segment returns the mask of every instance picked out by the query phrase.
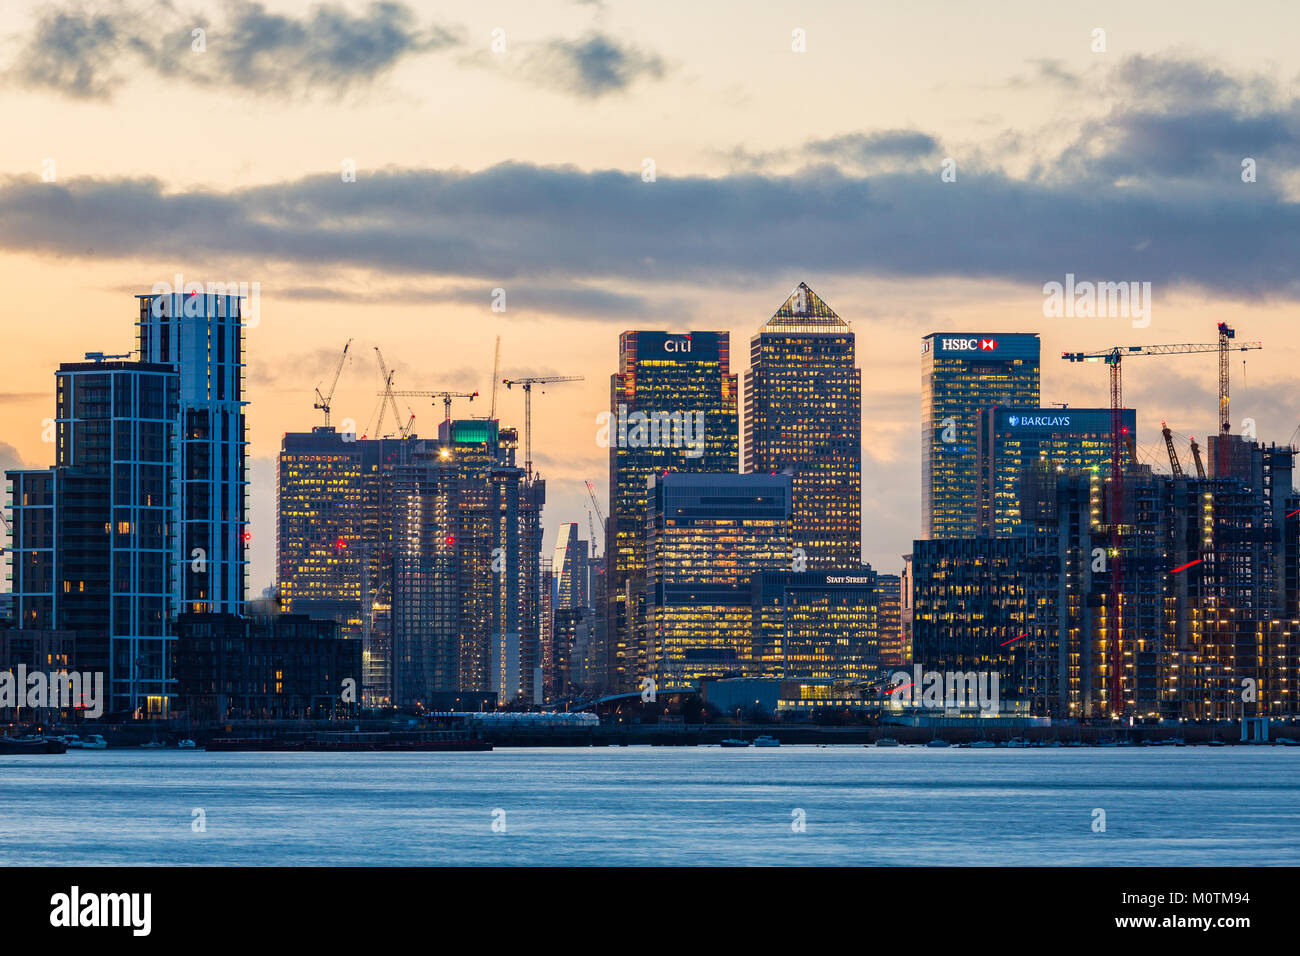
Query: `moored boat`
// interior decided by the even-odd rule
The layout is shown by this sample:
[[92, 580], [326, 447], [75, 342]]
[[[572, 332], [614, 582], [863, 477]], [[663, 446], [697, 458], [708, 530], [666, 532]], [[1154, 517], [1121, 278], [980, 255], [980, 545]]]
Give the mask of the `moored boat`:
[[738, 748], [750, 746], [749, 742], [743, 739], [729, 738], [721, 741], [720, 746], [726, 748]]
[[65, 754], [67, 747], [59, 738], [30, 735], [21, 737], [0, 737], [0, 755], [39, 754]]
[[889, 737], [883, 737], [875, 742], [875, 747], [899, 747], [899, 740]]
[[760, 735], [754, 739], [753, 746], [758, 747], [780, 747], [780, 740], [770, 735]]

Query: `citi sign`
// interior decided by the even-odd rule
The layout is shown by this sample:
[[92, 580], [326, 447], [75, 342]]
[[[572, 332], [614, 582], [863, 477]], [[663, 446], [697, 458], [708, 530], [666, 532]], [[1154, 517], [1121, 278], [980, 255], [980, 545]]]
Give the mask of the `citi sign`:
[[674, 353], [690, 353], [692, 341], [688, 336], [687, 338], [671, 339], [666, 340], [664, 344], [664, 351]]
[[941, 348], [945, 351], [996, 351], [997, 347], [996, 340], [991, 338], [943, 338], [941, 342]]

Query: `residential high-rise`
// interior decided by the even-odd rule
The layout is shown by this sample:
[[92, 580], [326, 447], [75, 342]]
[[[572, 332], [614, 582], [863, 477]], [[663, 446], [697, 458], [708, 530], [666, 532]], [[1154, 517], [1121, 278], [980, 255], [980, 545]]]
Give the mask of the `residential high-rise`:
[[783, 475], [700, 474], [670, 473], [648, 477], [645, 636], [646, 672], [661, 689], [680, 688], [701, 677], [718, 676], [748, 668], [753, 656], [751, 579], [764, 570], [790, 568], [791, 477]]
[[973, 536], [978, 533], [977, 487], [978, 483], [977, 436], [979, 410], [997, 406], [1037, 407], [1040, 403], [1040, 344], [1037, 334], [1011, 333], [935, 333], [927, 334], [922, 343], [922, 538], [929, 539]]
[[61, 365], [57, 374], [56, 464], [48, 471], [10, 471], [14, 532], [12, 562], [16, 622], [22, 627], [78, 631], [79, 667], [108, 671], [109, 710], [164, 715], [173, 689], [170, 672], [171, 610], [177, 580], [171, 525], [175, 505], [174, 454], [177, 436], [177, 373], [168, 365], [102, 359]]
[[177, 371], [179, 412], [175, 456], [177, 491], [172, 500], [173, 555], [179, 584], [171, 612], [242, 614], [246, 598], [248, 529], [243, 334], [240, 296], [197, 292], [139, 295], [138, 349], [141, 362], [167, 366]]
[[632, 689], [646, 674], [646, 650], [643, 644], [647, 478], [669, 472], [738, 473], [737, 377], [730, 372], [729, 333], [704, 331], [689, 332], [629, 331], [620, 335], [618, 371], [612, 376], [609, 420], [598, 436], [609, 442], [610, 504], [606, 530], [606, 573], [605, 681], [609, 688]]
[[422, 442], [396, 470], [393, 499], [393, 702], [399, 706], [454, 707], [458, 695], [497, 694], [500, 702], [538, 703], [542, 682], [543, 602], [541, 598], [541, 514], [546, 485], [514, 464], [517, 435], [513, 429], [500, 429], [495, 421], [475, 419], [442, 424], [439, 442]]
[[796, 560], [809, 570], [854, 569], [861, 565], [861, 373], [855, 363], [854, 331], [814, 292], [802, 282], [750, 342], [750, 367], [745, 374], [745, 473], [786, 473], [793, 476], [792, 534]]

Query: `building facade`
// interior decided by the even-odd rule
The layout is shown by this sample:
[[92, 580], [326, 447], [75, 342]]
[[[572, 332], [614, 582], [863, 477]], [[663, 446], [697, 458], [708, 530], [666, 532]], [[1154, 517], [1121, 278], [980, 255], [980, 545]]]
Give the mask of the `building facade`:
[[793, 479], [792, 535], [796, 558], [809, 570], [850, 570], [861, 565], [861, 371], [856, 367], [854, 332], [806, 283], [801, 283], [750, 342], [750, 367], [745, 373], [744, 472], [749, 473], [789, 473]]
[[673, 333], [658, 331], [631, 331], [620, 334], [618, 371], [611, 377], [611, 405], [607, 427], [609, 451], [609, 515], [606, 525], [606, 575], [605, 680], [610, 689], [633, 689], [648, 672], [645, 633], [645, 547], [648, 477], [668, 472], [737, 473], [740, 467], [736, 376], [730, 372], [729, 333], [708, 331]]
[[[1006, 406], [982, 409], [978, 414], [977, 450], [977, 529], [982, 535], [1004, 535], [1013, 533], [1021, 522], [1020, 481], [1025, 468], [1039, 461], [1059, 469], [1084, 470], [1103, 476], [1109, 475], [1111, 419], [1110, 409], [1070, 408], [1045, 408]], [[1121, 447], [1121, 467], [1127, 472], [1132, 462], [1136, 438], [1136, 412], [1132, 409], [1121, 409], [1121, 425], [1124, 442]]]
[[926, 539], [974, 536], [978, 531], [977, 485], [978, 481], [977, 431], [980, 410], [1005, 405], [1037, 407], [1040, 403], [1040, 346], [1037, 334], [1009, 333], [955, 333], [935, 332], [922, 340], [922, 537]]
[[670, 473], [647, 478], [645, 653], [647, 672], [660, 690], [685, 687], [702, 677], [719, 676], [745, 669], [753, 658], [751, 581], [762, 570], [790, 568], [791, 478], [784, 475], [695, 474]]
[[244, 384], [245, 366], [240, 296], [197, 292], [138, 295], [137, 347], [141, 362], [167, 366], [176, 371], [178, 407], [174, 460], [176, 488], [170, 524], [177, 581], [171, 612], [243, 614], [247, 592], [248, 494]]
[[867, 566], [854, 571], [819, 572], [763, 571], [751, 577], [751, 656], [747, 670], [754, 676], [795, 679], [864, 680], [874, 675], [884, 662], [882, 652], [879, 576]]

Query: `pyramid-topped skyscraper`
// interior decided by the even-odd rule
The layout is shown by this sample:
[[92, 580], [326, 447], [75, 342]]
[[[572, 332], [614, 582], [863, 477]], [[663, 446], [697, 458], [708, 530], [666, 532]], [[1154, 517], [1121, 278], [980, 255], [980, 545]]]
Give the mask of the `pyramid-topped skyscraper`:
[[751, 340], [751, 365], [745, 376], [745, 472], [783, 472], [793, 475], [792, 543], [794, 547], [794, 570], [847, 570], [861, 567], [861, 372], [856, 368], [854, 331], [803, 281]]

